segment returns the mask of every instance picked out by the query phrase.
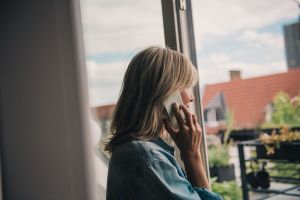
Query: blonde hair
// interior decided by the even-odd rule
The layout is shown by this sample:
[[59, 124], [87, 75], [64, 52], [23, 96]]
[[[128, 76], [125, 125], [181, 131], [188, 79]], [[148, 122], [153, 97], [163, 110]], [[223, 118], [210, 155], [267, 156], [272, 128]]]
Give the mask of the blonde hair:
[[190, 60], [181, 53], [168, 48], [150, 47], [138, 53], [131, 61], [126, 71], [124, 78], [120, 96], [115, 107], [113, 114], [111, 126], [111, 135], [106, 144], [105, 145], [105, 150], [111, 153], [120, 141], [121, 138], [133, 139], [146, 140], [159, 136], [163, 127], [164, 107], [164, 103], [170, 95], [186, 87], [194, 85], [198, 79], [197, 72]]

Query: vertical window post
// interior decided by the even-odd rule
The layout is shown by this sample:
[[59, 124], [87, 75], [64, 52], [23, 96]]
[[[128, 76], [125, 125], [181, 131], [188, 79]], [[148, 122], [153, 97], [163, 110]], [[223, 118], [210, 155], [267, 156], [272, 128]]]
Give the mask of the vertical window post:
[[[163, 21], [164, 27], [165, 42], [166, 46], [172, 49], [179, 51], [183, 53], [192, 61], [193, 65], [197, 68], [197, 62], [196, 53], [194, 32], [192, 12], [192, 7], [191, 0], [161, 0], [162, 4]], [[202, 107], [199, 83], [194, 87], [195, 105], [195, 112], [199, 120], [203, 133], [201, 144], [201, 152], [204, 165], [208, 179], [210, 178], [207, 153], [206, 142], [206, 136], [204, 126]]]

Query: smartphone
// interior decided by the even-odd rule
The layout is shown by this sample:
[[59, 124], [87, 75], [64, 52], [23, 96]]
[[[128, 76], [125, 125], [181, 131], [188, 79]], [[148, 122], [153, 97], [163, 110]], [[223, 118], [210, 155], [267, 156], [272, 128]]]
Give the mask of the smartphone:
[[[175, 93], [175, 94], [169, 97], [165, 103], [165, 112], [167, 116], [167, 117], [171, 124], [173, 128], [178, 129], [179, 127], [177, 120], [175, 116], [175, 113], [172, 107], [172, 104], [175, 103], [179, 106], [183, 104], [182, 101], [181, 97], [179, 93]], [[185, 122], [185, 120], [184, 116], [182, 113], [181, 115]]]

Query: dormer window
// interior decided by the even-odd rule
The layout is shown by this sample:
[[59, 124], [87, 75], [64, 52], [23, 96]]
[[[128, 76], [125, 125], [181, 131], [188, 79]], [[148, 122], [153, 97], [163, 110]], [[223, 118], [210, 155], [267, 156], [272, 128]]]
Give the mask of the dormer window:
[[222, 123], [225, 119], [226, 109], [225, 103], [224, 96], [222, 92], [216, 94], [209, 103], [206, 107], [204, 111], [204, 120], [207, 124], [209, 126], [218, 126], [221, 121]]

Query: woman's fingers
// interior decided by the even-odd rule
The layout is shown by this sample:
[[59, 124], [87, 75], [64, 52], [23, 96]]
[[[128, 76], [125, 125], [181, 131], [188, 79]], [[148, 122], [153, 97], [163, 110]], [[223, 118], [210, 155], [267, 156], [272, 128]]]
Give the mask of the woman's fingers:
[[202, 137], [202, 131], [201, 127], [198, 122], [197, 117], [197, 116], [193, 114], [192, 116], [194, 125], [195, 125], [197, 133], [197, 140], [199, 143]]
[[192, 115], [189, 111], [187, 107], [183, 105], [180, 106], [184, 113], [186, 120], [187, 125], [190, 127], [194, 126], [193, 125], [193, 120]]
[[199, 126], [200, 127], [197, 117], [195, 114], [192, 114], [192, 117], [193, 123], [195, 126]]
[[177, 104], [178, 103], [173, 103], [172, 106], [172, 108], [174, 112], [176, 119], [178, 123], [179, 128], [182, 129], [183, 129], [183, 127], [185, 123], [180, 113], [179, 108]]
[[193, 123], [200, 132], [202, 133], [202, 130], [200, 124], [198, 122], [197, 116], [193, 114], [192, 117], [193, 119]]

